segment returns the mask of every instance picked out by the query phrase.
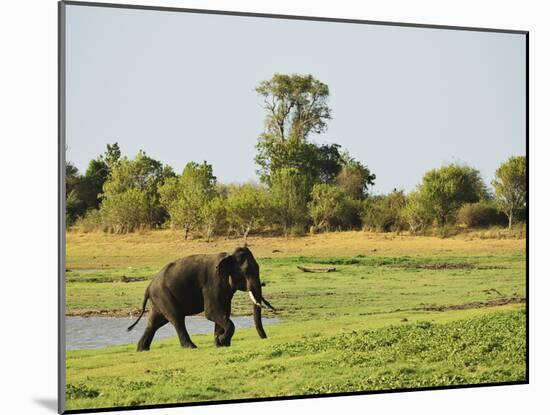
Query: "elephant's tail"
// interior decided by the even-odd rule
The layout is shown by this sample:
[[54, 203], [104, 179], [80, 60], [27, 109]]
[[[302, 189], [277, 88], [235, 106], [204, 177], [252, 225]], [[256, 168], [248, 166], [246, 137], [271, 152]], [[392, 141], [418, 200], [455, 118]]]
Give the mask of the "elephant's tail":
[[139, 322], [145, 311], [146, 304], [149, 298], [148, 287], [145, 292], [143, 304], [141, 313], [138, 318], [132, 325], [127, 328], [127, 331], [131, 331], [137, 324]]

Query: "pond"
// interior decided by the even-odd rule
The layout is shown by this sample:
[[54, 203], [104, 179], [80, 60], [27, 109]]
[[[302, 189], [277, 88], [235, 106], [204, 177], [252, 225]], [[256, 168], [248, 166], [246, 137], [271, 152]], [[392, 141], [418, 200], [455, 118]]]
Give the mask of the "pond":
[[[132, 331], [127, 332], [127, 328], [135, 321], [136, 317], [86, 317], [66, 316], [65, 320], [66, 326], [66, 350], [91, 349], [123, 344], [137, 343], [146, 326], [147, 316], [142, 318]], [[201, 316], [190, 316], [185, 319], [187, 329], [190, 335], [209, 333], [213, 335], [214, 323]], [[237, 317], [232, 315], [231, 319], [235, 325], [236, 329], [254, 327], [253, 318], [248, 316]], [[177, 337], [174, 327], [169, 323], [157, 331], [154, 339]], [[262, 318], [263, 325], [267, 325], [281, 322], [279, 318]]]

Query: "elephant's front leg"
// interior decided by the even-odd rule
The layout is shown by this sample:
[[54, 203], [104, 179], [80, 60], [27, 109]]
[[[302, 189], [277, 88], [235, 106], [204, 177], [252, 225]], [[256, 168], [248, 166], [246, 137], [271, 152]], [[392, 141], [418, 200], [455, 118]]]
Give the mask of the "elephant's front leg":
[[227, 347], [231, 345], [231, 339], [233, 336], [235, 329], [234, 323], [227, 317], [226, 319], [221, 319], [219, 324], [223, 330], [223, 333], [217, 337], [216, 344], [218, 347], [223, 346]]
[[223, 345], [220, 341], [220, 336], [222, 336], [225, 330], [224, 331], [223, 327], [216, 323], [215, 324], [214, 339], [214, 343], [216, 347], [224, 346]]
[[232, 337], [236, 328], [230, 319], [231, 309], [231, 300], [226, 298], [204, 296], [205, 313], [205, 317], [209, 320], [215, 323], [215, 337], [214, 342], [217, 347], [226, 346], [230, 346]]
[[223, 311], [219, 311], [215, 309], [213, 310], [205, 310], [205, 315], [207, 319], [215, 323], [215, 344], [217, 347], [226, 346], [230, 346], [232, 337], [235, 331], [235, 327], [233, 323], [229, 318], [229, 314]]

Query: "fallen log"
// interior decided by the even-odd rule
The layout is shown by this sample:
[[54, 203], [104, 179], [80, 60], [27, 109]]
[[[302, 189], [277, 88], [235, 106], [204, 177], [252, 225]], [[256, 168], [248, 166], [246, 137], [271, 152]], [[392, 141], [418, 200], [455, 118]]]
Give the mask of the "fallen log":
[[335, 267], [327, 268], [315, 268], [307, 267], [297, 266], [297, 268], [304, 272], [323, 273], [331, 272], [335, 272], [336, 270], [336, 268]]

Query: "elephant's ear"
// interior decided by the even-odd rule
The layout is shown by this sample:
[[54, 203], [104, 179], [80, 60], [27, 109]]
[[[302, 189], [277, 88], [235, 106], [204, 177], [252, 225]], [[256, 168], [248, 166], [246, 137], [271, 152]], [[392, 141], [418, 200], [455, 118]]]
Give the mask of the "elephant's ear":
[[234, 257], [230, 255], [225, 255], [227, 256], [222, 257], [220, 261], [218, 263], [216, 267], [218, 274], [225, 279], [228, 280], [229, 276], [234, 268], [235, 262], [235, 261]]

